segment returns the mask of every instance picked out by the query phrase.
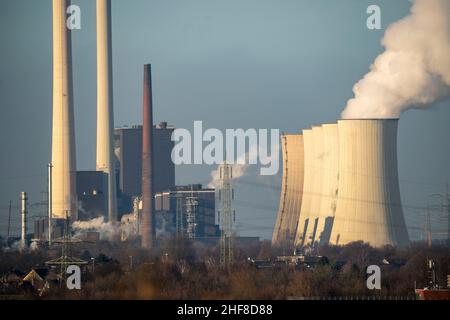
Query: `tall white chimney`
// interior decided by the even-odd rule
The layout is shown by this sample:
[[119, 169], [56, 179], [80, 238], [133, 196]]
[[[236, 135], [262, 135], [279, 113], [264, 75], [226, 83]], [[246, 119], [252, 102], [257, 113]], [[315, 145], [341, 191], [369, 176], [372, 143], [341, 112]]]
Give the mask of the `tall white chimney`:
[[111, 31], [111, 4], [110, 0], [96, 0], [97, 46], [97, 142], [96, 165], [97, 171], [104, 171], [108, 176], [108, 217], [110, 222], [117, 222], [117, 217], [116, 180], [115, 172], [113, 144], [114, 115], [113, 104], [112, 56]]
[[67, 28], [66, 23], [67, 18], [66, 11], [71, 2], [67, 0], [53, 0], [53, 115], [52, 138], [52, 163], [53, 167], [52, 174], [52, 201], [53, 217], [63, 219], [69, 216], [73, 220], [77, 220], [77, 203], [75, 181], [76, 170], [73, 96], [72, 73], [71, 40], [71, 31]]

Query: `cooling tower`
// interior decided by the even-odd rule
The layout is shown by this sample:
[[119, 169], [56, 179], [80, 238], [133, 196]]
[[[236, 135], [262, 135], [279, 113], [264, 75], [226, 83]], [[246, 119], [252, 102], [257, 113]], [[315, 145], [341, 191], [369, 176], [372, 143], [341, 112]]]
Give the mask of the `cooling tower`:
[[304, 194], [308, 194], [309, 201], [304, 208], [302, 204], [300, 216], [301, 225], [299, 227], [298, 232], [302, 232], [299, 236], [301, 240], [301, 245], [310, 245], [314, 243], [318, 234], [319, 212], [320, 207], [322, 190], [323, 158], [323, 144], [322, 127], [313, 127], [312, 129], [309, 143], [305, 143], [305, 160], [308, 156], [308, 162], [305, 162], [305, 167]]
[[318, 221], [315, 241], [312, 245], [317, 244], [319, 245], [328, 244], [335, 214], [338, 191], [339, 167], [339, 151], [338, 130], [336, 124], [324, 124], [322, 127], [322, 153], [320, 157], [321, 168], [322, 188], [317, 219]]
[[300, 212], [299, 216], [296, 230], [295, 243], [296, 246], [303, 246], [305, 241], [304, 236], [308, 227], [310, 215], [310, 210], [313, 199], [314, 201], [313, 192], [313, 188], [314, 174], [313, 170], [314, 158], [314, 138], [312, 129], [303, 130], [304, 161], [304, 170], [303, 189], [298, 190], [299, 196], [303, 192], [300, 208]]
[[313, 244], [316, 239], [318, 231], [319, 213], [322, 196], [323, 168], [323, 142], [322, 127], [318, 126], [313, 127], [313, 140], [314, 146], [312, 150], [313, 154], [313, 161], [311, 169], [313, 173], [313, 179], [312, 192], [311, 197], [312, 197], [309, 215], [310, 215], [309, 222], [307, 227], [305, 236], [306, 244]]
[[97, 141], [96, 164], [97, 171], [104, 171], [108, 176], [108, 217], [110, 222], [117, 222], [116, 180], [113, 141], [114, 117], [113, 104], [112, 56], [111, 29], [111, 4], [110, 0], [96, 0], [97, 46]]
[[402, 210], [399, 187], [397, 161], [397, 131], [398, 121], [394, 119], [387, 120], [338, 120], [339, 150], [339, 187], [335, 217], [330, 240], [332, 244], [344, 245], [350, 242], [362, 240], [376, 247], [385, 245], [404, 246], [408, 245], [409, 240]]
[[53, 12], [53, 113], [52, 136], [52, 198], [53, 218], [65, 219], [68, 216], [75, 220], [77, 219], [77, 203], [75, 181], [76, 168], [75, 151], [74, 115], [73, 102], [72, 66], [71, 47], [71, 38], [70, 31], [66, 26], [66, 10], [69, 4], [69, 0], [53, 0], [52, 6]]
[[143, 127], [142, 131], [143, 135], [142, 158], [142, 202], [143, 202], [141, 231], [142, 241], [142, 247], [149, 249], [153, 248], [155, 239], [155, 227], [154, 206], [153, 183], [153, 161], [152, 157], [153, 139], [153, 117], [152, 92], [151, 65], [144, 65], [143, 107]]
[[303, 136], [300, 134], [290, 134], [281, 136], [282, 144], [282, 157], [283, 165], [282, 186], [279, 209], [275, 227], [272, 239], [272, 244], [287, 249], [293, 248], [299, 218], [303, 192], [302, 193], [303, 185], [304, 165]]

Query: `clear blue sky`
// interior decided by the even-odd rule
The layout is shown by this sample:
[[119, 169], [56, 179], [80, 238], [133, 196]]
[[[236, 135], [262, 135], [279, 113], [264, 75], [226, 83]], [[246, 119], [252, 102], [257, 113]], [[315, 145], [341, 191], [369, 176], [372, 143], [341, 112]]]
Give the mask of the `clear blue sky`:
[[[153, 66], [155, 114], [156, 121], [166, 120], [177, 127], [191, 128], [194, 120], [203, 120], [206, 126], [218, 128], [277, 128], [286, 132], [294, 132], [312, 125], [335, 121], [352, 94], [351, 88], [367, 71], [372, 61], [382, 50], [380, 41], [384, 31], [369, 31], [366, 27], [366, 9], [369, 4], [377, 4], [381, 6], [383, 28], [407, 14], [410, 6], [408, 0], [178, 0], [113, 0], [113, 38], [115, 121], [117, 126], [141, 123], [142, 65], [150, 62]], [[0, 234], [6, 231], [8, 200], [12, 199], [18, 209], [20, 191], [29, 191], [31, 203], [40, 202], [46, 183], [46, 163], [50, 160], [52, 76], [51, 0], [0, 0], [0, 146]], [[410, 111], [402, 116], [399, 131], [399, 166], [402, 196], [407, 222], [413, 229], [412, 236], [417, 238], [424, 224], [423, 211], [409, 207], [425, 207], [428, 194], [444, 191], [445, 183], [450, 177], [450, 108], [447, 100], [429, 111]], [[82, 9], [82, 29], [73, 33], [76, 130], [78, 169], [95, 169], [96, 68], [95, 39], [95, 2], [91, 0], [74, 0]], [[236, 185], [238, 225], [241, 234], [270, 238], [278, 206], [279, 191], [280, 177], [262, 178], [257, 176], [258, 168], [252, 168], [242, 182]], [[212, 168], [204, 166], [177, 167], [177, 183], [207, 182]], [[17, 208], [14, 212], [13, 231], [18, 232], [19, 221]], [[40, 207], [32, 207], [32, 213], [38, 216]]]

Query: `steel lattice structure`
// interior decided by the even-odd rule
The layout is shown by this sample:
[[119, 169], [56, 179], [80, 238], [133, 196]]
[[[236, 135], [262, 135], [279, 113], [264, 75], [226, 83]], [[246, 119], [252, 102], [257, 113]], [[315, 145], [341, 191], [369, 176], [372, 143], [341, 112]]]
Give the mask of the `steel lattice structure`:
[[192, 191], [190, 196], [186, 198], [186, 222], [187, 226], [186, 231], [188, 239], [195, 239], [197, 234], [197, 225], [196, 218], [198, 206], [198, 197], [193, 196], [193, 191]]
[[76, 238], [72, 238], [70, 228], [70, 218], [65, 219], [65, 225], [63, 237], [59, 239], [54, 240], [54, 244], [61, 244], [61, 256], [53, 260], [47, 262], [44, 264], [51, 266], [60, 267], [60, 280], [62, 284], [66, 278], [66, 272], [68, 267], [72, 265], [82, 266], [88, 264], [88, 262], [78, 258], [72, 256], [72, 244], [83, 242]]
[[234, 193], [231, 186], [232, 172], [232, 167], [225, 162], [220, 168], [221, 187], [219, 191], [220, 210], [219, 213], [219, 222], [221, 234], [220, 243], [220, 264], [223, 269], [228, 269], [232, 266], [234, 258], [234, 238], [235, 234], [234, 229], [235, 214], [232, 208], [232, 201], [234, 197]]
[[183, 214], [182, 205], [183, 207], [182, 200], [183, 200], [181, 195], [177, 193], [176, 198], [176, 238], [179, 239], [183, 238], [184, 229], [183, 224], [184, 226], [183, 219]]

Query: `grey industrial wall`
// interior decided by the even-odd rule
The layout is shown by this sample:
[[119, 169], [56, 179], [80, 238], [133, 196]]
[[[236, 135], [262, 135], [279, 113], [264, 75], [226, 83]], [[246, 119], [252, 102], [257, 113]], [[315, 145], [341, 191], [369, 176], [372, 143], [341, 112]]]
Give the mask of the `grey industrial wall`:
[[[122, 193], [129, 196], [141, 196], [142, 172], [142, 126], [127, 128], [119, 128], [115, 129], [115, 152], [120, 164], [119, 185]], [[160, 128], [158, 127], [153, 129], [153, 148], [154, 156], [153, 160], [154, 172], [153, 176], [154, 192], [159, 192], [175, 187], [175, 166], [171, 158], [171, 154], [174, 144], [171, 140], [171, 136], [174, 129], [170, 128]]]
[[215, 209], [215, 189], [203, 189], [201, 185], [194, 185], [192, 186], [178, 186], [170, 190], [156, 193], [155, 198], [155, 208], [157, 212], [161, 211], [172, 212], [175, 216], [176, 210], [176, 206], [177, 196], [181, 197], [183, 222], [184, 228], [186, 228], [186, 198], [192, 196], [198, 198], [198, 205], [196, 214], [197, 232], [196, 237], [213, 237], [218, 236], [218, 229], [216, 224]]

